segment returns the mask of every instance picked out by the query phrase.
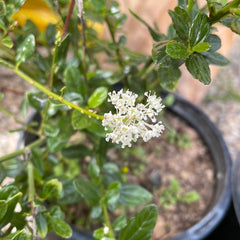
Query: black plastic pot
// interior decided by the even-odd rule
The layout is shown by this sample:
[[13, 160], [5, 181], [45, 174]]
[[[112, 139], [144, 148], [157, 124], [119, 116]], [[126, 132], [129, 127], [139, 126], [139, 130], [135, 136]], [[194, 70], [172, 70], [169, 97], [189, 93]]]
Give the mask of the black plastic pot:
[[[203, 219], [193, 226], [180, 234], [170, 239], [171, 240], [200, 240], [206, 238], [209, 234], [213, 232], [222, 220], [229, 208], [231, 200], [231, 182], [230, 178], [232, 165], [230, 155], [223, 139], [219, 131], [204, 113], [199, 108], [178, 96], [175, 96], [175, 103], [166, 109], [184, 120], [198, 132], [202, 139], [208, 147], [212, 156], [212, 160], [215, 165], [215, 172], [216, 183], [215, 194], [207, 212]], [[87, 234], [74, 229], [71, 240], [93, 240], [93, 238]], [[165, 90], [162, 94], [164, 99], [168, 94]], [[50, 240], [63, 238], [51, 237]]]
[[[177, 115], [184, 120], [198, 132], [202, 139], [208, 147], [210, 152], [212, 156], [212, 160], [215, 165], [215, 173], [216, 183], [215, 194], [209, 207], [209, 209], [204, 218], [196, 224], [184, 232], [170, 239], [172, 240], [198, 240], [203, 239], [206, 237], [216, 228], [223, 218], [228, 210], [231, 200], [231, 186], [230, 182], [231, 170], [231, 158], [225, 143], [219, 131], [216, 127], [202, 111], [194, 105], [178, 96], [176, 96], [176, 101], [172, 106], [168, 108], [171, 112]], [[165, 96], [169, 93], [163, 92], [163, 96]]]

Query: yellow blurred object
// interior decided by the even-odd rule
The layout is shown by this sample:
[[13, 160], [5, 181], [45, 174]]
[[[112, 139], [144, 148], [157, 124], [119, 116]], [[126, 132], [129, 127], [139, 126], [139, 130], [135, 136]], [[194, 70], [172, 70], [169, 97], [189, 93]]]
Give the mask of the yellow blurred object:
[[128, 167], [126, 167], [126, 166], [122, 168], [122, 173], [126, 173], [124, 174], [128, 173], [129, 170]]
[[15, 13], [12, 17], [12, 19], [17, 21], [22, 27], [25, 25], [27, 20], [31, 20], [41, 32], [44, 32], [49, 24], [58, 24], [58, 26], [60, 26], [61, 20], [59, 15], [55, 14], [44, 0], [26, 0], [25, 2], [19, 10], [19, 11]]

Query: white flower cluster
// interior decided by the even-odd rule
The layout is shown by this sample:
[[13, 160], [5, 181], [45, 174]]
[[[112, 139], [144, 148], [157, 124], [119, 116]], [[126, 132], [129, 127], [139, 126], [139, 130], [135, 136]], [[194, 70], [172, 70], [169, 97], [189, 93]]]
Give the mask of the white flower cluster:
[[[121, 91], [109, 93], [109, 97], [108, 101], [112, 103], [115, 106], [116, 112], [114, 115], [111, 111], [109, 113], [105, 113], [102, 124], [107, 131], [109, 126], [112, 132], [106, 134], [106, 141], [112, 140], [113, 143], [121, 143], [123, 148], [127, 146], [131, 147], [133, 141], [135, 143], [140, 136], [145, 142], [149, 140], [153, 137], [159, 137], [164, 129], [162, 122], [157, 122], [156, 117], [163, 108], [162, 99], [148, 92], [144, 94], [147, 98], [146, 105], [140, 103], [136, 104], [136, 100], [138, 95], [128, 90], [125, 92]], [[150, 119], [152, 123], [149, 122], [149, 118]]]

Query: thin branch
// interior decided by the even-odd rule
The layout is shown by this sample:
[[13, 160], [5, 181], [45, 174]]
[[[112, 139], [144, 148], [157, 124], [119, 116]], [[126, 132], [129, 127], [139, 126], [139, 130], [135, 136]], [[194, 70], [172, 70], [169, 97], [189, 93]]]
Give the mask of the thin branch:
[[68, 13], [64, 26], [62, 34], [62, 39], [64, 38], [67, 32], [69, 24], [73, 10], [75, 4], [75, 0], [72, 0], [70, 5]]
[[87, 85], [87, 73], [86, 75], [87, 71], [86, 58], [86, 43], [85, 30], [84, 13], [84, 7], [83, 0], [77, 0], [77, 4], [79, 15], [78, 13], [79, 20], [80, 18], [81, 27], [82, 41], [83, 57], [83, 73], [85, 82]]

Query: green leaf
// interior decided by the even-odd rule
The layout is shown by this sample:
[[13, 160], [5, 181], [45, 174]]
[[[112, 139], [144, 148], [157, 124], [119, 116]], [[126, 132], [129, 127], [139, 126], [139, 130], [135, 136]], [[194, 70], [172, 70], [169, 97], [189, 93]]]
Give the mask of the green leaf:
[[36, 216], [36, 221], [37, 231], [41, 238], [45, 238], [48, 232], [47, 220], [46, 219], [44, 215], [42, 214], [44, 213], [38, 212]]
[[178, 0], [178, 6], [183, 7], [181, 8], [187, 9], [188, 1], [189, 0]]
[[127, 221], [126, 217], [122, 215], [123, 216], [120, 216], [116, 219], [115, 220], [113, 223], [112, 228], [113, 226], [113, 230], [118, 231], [122, 229], [122, 228], [126, 226], [127, 222]]
[[211, 52], [215, 52], [216, 51], [219, 49], [220, 49], [221, 45], [221, 40], [217, 35], [211, 34], [210, 34], [206, 40], [206, 42], [210, 43], [211, 47], [209, 51]]
[[224, 66], [228, 64], [229, 64], [229, 60], [222, 55], [216, 52], [204, 52], [203, 54], [210, 65], [211, 64], [220, 66]]
[[101, 137], [105, 137], [106, 133], [106, 132], [103, 126], [102, 125], [101, 120], [98, 120], [94, 118], [91, 118], [91, 121], [89, 121], [90, 125], [87, 128], [88, 131], [95, 134], [97, 136]]
[[68, 142], [68, 138], [66, 138], [62, 136], [57, 136], [55, 137], [48, 137], [47, 140], [47, 145], [50, 152], [52, 153], [62, 150]]
[[62, 191], [62, 183], [57, 179], [52, 179], [44, 183], [43, 188], [42, 194], [41, 197], [45, 199], [56, 197], [58, 197]]
[[119, 236], [119, 240], [140, 240], [138, 239], [144, 240], [148, 240], [151, 238], [157, 219], [158, 214], [158, 210], [156, 206], [154, 205], [150, 205], [145, 207], [132, 218], [128, 221], [127, 225], [122, 229]]
[[208, 21], [208, 17], [204, 14], [202, 13], [198, 13], [194, 19], [191, 26], [190, 25], [189, 34], [189, 42], [191, 47], [193, 47], [199, 43], [204, 42], [209, 35], [210, 29], [210, 25]]
[[52, 218], [61, 219], [63, 220], [64, 218], [64, 213], [61, 209], [60, 206], [56, 205], [55, 205], [51, 207], [50, 206], [49, 213]]
[[85, 178], [79, 178], [75, 180], [74, 181], [74, 186], [75, 188], [78, 192], [85, 200], [88, 204], [92, 206], [97, 205], [100, 199], [100, 193], [98, 187], [91, 182], [87, 179]]
[[177, 85], [179, 79], [181, 75], [181, 71], [177, 68], [171, 67], [160, 67], [158, 70], [158, 76], [160, 84], [163, 88], [171, 91], [175, 89]]
[[64, 238], [70, 238], [72, 235], [72, 230], [70, 226], [64, 221], [60, 219], [50, 217], [49, 220], [50, 223], [52, 228], [56, 233], [58, 235]]
[[111, 206], [116, 205], [117, 201], [118, 201], [120, 196], [120, 192], [121, 184], [118, 182], [114, 182], [110, 184], [105, 194], [104, 199], [107, 203], [107, 204]]
[[91, 161], [88, 165], [87, 172], [88, 170], [88, 174], [91, 178], [95, 178], [99, 177], [100, 171], [100, 169], [96, 162], [97, 161]]
[[24, 230], [18, 231], [15, 233], [14, 234], [11, 238], [11, 240], [30, 240], [31, 239], [29, 235], [26, 233], [25, 228]]
[[62, 152], [61, 151], [63, 157], [69, 159], [79, 159], [87, 156], [91, 156], [91, 151], [85, 146], [81, 144], [77, 145], [72, 145], [69, 147], [63, 149]]
[[168, 42], [167, 46], [166, 47], [166, 51], [168, 55], [174, 59], [184, 59], [188, 57], [188, 52], [187, 47], [183, 44], [173, 40], [173, 41]]
[[91, 212], [90, 215], [92, 219], [95, 219], [100, 217], [102, 213], [102, 207], [100, 206], [95, 206], [91, 208]]
[[152, 57], [155, 65], [156, 65], [160, 67], [179, 67], [184, 61], [185, 60], [174, 59], [169, 56], [166, 51], [167, 44], [171, 41], [169, 40], [164, 41], [158, 42], [158, 43], [153, 45], [152, 53]]
[[156, 31], [152, 28], [139, 16], [131, 10], [129, 8], [130, 13], [138, 20], [146, 26], [154, 41], [159, 41], [165, 38], [164, 34], [162, 34]]
[[24, 116], [26, 115], [28, 110], [29, 104], [27, 98], [24, 98], [21, 102], [20, 107], [21, 115]]
[[21, 212], [14, 212], [11, 220], [11, 224], [17, 228], [18, 230], [23, 229], [26, 225], [27, 224], [25, 212], [23, 211]]
[[2, 217], [2, 221], [0, 223], [0, 229], [4, 226], [10, 222], [13, 216], [13, 213], [15, 209], [16, 205], [19, 201], [22, 196], [22, 193], [20, 192], [18, 192], [6, 201], [7, 205], [7, 211], [6, 211], [4, 216]]
[[231, 30], [236, 33], [239, 34], [240, 34], [240, 17], [239, 17], [237, 18], [236, 18], [232, 21], [231, 26]]
[[84, 80], [83, 76], [80, 72], [78, 68], [73, 65], [69, 65], [64, 72], [64, 77], [66, 81], [67, 92], [73, 92], [81, 94], [84, 98], [86, 95], [87, 91], [87, 87]]
[[12, 48], [13, 46], [13, 42], [10, 36], [7, 36], [3, 38], [1, 42], [3, 45], [9, 48]]
[[58, 202], [61, 204], [73, 204], [82, 201], [83, 199], [79, 194], [74, 187], [73, 183], [73, 179], [64, 179], [66, 180], [62, 180], [63, 192], [63, 196], [60, 196], [62, 197], [58, 199]]
[[18, 65], [24, 62], [30, 58], [33, 53], [35, 49], [35, 38], [33, 34], [29, 34], [25, 39], [20, 45], [17, 49], [17, 53], [16, 58], [17, 65]]
[[1, 208], [0, 215], [0, 222], [1, 220], [5, 215], [7, 211], [8, 207], [7, 202], [4, 200], [0, 200], [0, 210]]
[[59, 134], [60, 128], [59, 130], [58, 126], [53, 125], [45, 123], [43, 125], [43, 133], [47, 136], [51, 137], [55, 137]]
[[29, 105], [39, 111], [41, 111], [44, 106], [46, 103], [48, 99], [46, 95], [40, 92], [36, 93], [27, 92], [29, 93], [26, 94]]
[[127, 185], [123, 185], [120, 190], [120, 194], [119, 203], [123, 205], [130, 206], [136, 206], [142, 204], [148, 203], [152, 198], [152, 194], [145, 189], [140, 186], [136, 185], [126, 184]]
[[178, 35], [182, 40], [186, 40], [188, 36], [189, 23], [190, 19], [189, 15], [188, 14], [184, 9], [180, 7], [177, 7], [173, 10], [175, 11], [169, 10], [168, 12], [172, 20], [174, 28], [175, 28], [176, 32]]
[[90, 127], [91, 122], [89, 118], [86, 114], [82, 114], [80, 111], [76, 110], [75, 109], [72, 113], [72, 120], [71, 120], [73, 128], [76, 129], [81, 130], [87, 128], [89, 125]]
[[188, 70], [192, 75], [195, 78], [206, 85], [208, 85], [211, 81], [210, 74], [210, 70], [209, 65], [207, 61], [202, 55], [196, 53], [191, 55], [190, 56], [186, 61], [186, 66]]
[[208, 51], [211, 47], [211, 45], [207, 42], [202, 42], [200, 43], [199, 43], [192, 48], [192, 51], [195, 52], [199, 52], [199, 53]]
[[89, 98], [88, 103], [88, 107], [91, 108], [95, 108], [99, 106], [104, 102], [108, 95], [108, 89], [105, 87], [100, 87], [98, 88], [93, 92]]

